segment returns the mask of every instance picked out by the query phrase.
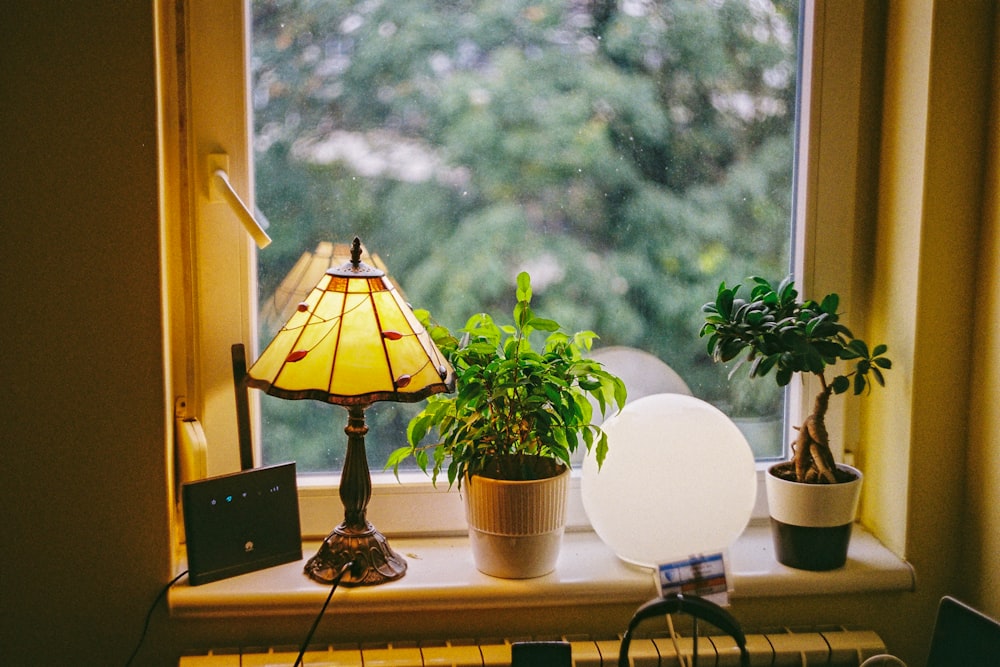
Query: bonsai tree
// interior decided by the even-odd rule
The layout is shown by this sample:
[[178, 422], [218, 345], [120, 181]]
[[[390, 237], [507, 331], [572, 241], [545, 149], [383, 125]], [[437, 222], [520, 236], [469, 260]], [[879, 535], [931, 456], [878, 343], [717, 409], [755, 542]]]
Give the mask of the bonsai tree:
[[[400, 463], [412, 456], [423, 471], [431, 474], [434, 482], [446, 465], [449, 486], [460, 483], [466, 474], [509, 480], [543, 479], [558, 473], [581, 443], [602, 463], [608, 450], [606, 434], [592, 422], [593, 405], [587, 397], [593, 397], [604, 415], [613, 405], [619, 408], [625, 404], [626, 390], [622, 381], [586, 357], [596, 336], [591, 330], [569, 335], [554, 321], [537, 317], [531, 309], [532, 292], [528, 273], [517, 275], [516, 304], [513, 310], [513, 325], [499, 325], [487, 313], [472, 316], [457, 336], [432, 321], [427, 311], [415, 311], [455, 370], [456, 394], [430, 396], [424, 409], [410, 420], [407, 436], [409, 444], [391, 453], [386, 465], [398, 473]], [[537, 349], [533, 346], [533, 333], [546, 336]], [[438, 437], [428, 444], [422, 441], [434, 431]]]
[[[881, 344], [871, 348], [838, 321], [838, 294], [829, 294], [820, 302], [810, 300], [798, 301], [798, 294], [790, 277], [784, 280], [775, 289], [766, 279], [754, 277], [748, 301], [739, 297], [740, 284], [730, 288], [723, 282], [720, 286], [715, 300], [701, 307], [706, 318], [699, 335], [708, 337], [708, 352], [716, 362], [727, 362], [747, 352], [740, 364], [749, 363], [749, 377], [763, 377], [774, 371], [778, 386], [788, 385], [795, 373], [811, 373], [818, 377], [821, 389], [815, 399], [812, 411], [801, 426], [793, 449], [793, 465], [774, 472], [799, 482], [836, 483], [839, 473], [830, 450], [825, 418], [831, 394], [843, 394], [852, 388], [855, 396], [869, 390], [873, 382], [884, 386], [883, 370], [891, 369], [891, 361], [885, 355], [887, 347]], [[841, 361], [849, 368], [845, 372], [828, 377], [827, 373]]]

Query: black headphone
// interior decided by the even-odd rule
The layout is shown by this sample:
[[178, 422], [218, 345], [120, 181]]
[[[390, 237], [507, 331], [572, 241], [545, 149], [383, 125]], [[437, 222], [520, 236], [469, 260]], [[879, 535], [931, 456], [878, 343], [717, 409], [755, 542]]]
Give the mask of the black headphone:
[[712, 602], [696, 596], [686, 596], [682, 594], [675, 594], [668, 597], [654, 599], [642, 605], [634, 614], [622, 639], [618, 663], [618, 667], [629, 667], [628, 653], [632, 634], [638, 624], [647, 619], [663, 615], [681, 612], [705, 620], [732, 637], [735, 641], [740, 652], [740, 667], [750, 667], [750, 660], [746, 645], [746, 639], [739, 623], [727, 610]]

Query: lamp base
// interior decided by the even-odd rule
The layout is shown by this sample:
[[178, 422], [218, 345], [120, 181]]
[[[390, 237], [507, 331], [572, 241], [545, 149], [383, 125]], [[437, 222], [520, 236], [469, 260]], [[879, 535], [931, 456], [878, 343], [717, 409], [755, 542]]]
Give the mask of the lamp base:
[[406, 572], [407, 562], [390, 547], [386, 538], [366, 520], [364, 527], [358, 529], [341, 522], [327, 537], [315, 555], [305, 565], [305, 573], [314, 580], [326, 584], [332, 584], [344, 566], [350, 562], [355, 563], [344, 575], [340, 582], [343, 587], [377, 585], [401, 578]]

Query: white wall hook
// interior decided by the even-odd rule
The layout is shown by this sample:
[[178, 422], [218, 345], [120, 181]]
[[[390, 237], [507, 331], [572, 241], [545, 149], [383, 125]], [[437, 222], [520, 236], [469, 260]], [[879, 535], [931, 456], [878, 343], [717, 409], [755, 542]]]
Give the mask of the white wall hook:
[[209, 179], [208, 193], [210, 202], [225, 201], [230, 207], [260, 249], [265, 248], [271, 241], [262, 224], [257, 220], [232, 186], [228, 176], [228, 156], [223, 153], [208, 154], [208, 167], [207, 171]]

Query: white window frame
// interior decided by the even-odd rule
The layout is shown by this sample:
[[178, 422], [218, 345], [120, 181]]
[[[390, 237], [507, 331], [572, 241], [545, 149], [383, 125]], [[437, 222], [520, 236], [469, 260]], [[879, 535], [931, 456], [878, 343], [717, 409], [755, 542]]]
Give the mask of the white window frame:
[[[207, 472], [210, 476], [240, 469], [230, 354], [231, 344], [244, 341], [254, 351], [256, 271], [253, 242], [226, 204], [209, 200], [209, 154], [226, 154], [230, 181], [244, 201], [254, 202], [249, 92], [250, 12], [248, 0], [177, 1], [175, 18], [179, 49], [165, 39], [164, 58], [178, 65], [176, 118], [164, 118], [167, 138], [176, 138], [176, 154], [167, 147], [164, 167], [175, 172], [173, 192], [177, 214], [168, 219], [164, 236], [169, 246], [179, 248], [168, 268], [168, 307], [170, 311], [172, 366], [180, 416], [199, 419], [207, 440]], [[864, 214], [864, 192], [859, 192], [859, 157], [866, 133], [865, 118], [861, 112], [864, 18], [863, 1], [805, 0], [803, 30], [812, 36], [812, 49], [802, 55], [802, 96], [797, 173], [795, 272], [804, 293], [839, 292], [844, 303], [851, 303], [861, 258], [853, 240], [860, 216]], [[458, 494], [431, 485], [420, 473], [405, 476], [402, 486], [392, 476], [375, 470], [369, 517], [385, 534], [402, 535], [460, 533], [465, 525]], [[300, 504], [304, 537], [323, 536], [341, 519], [336, 476], [300, 476]], [[831, 405], [828, 423], [832, 441], [853, 450], [858, 428], [845, 400]], [[794, 387], [786, 423], [800, 423], [806, 407], [798, 396], [812, 396], [815, 387]], [[570, 528], [587, 528], [576, 478], [571, 489]], [[766, 513], [760, 482], [757, 516]], [[861, 327], [857, 314], [847, 313], [850, 326]]]

